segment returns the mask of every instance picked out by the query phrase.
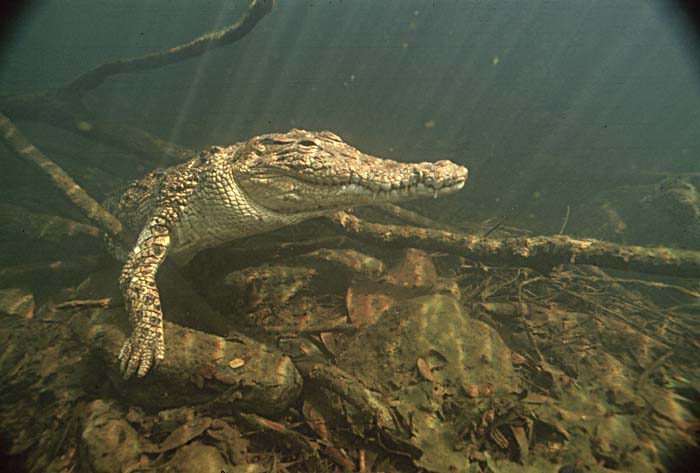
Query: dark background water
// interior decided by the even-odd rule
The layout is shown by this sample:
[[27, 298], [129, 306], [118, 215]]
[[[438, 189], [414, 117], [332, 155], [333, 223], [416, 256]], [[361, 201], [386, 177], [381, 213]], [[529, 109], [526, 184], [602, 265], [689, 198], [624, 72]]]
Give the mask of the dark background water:
[[[591, 202], [608, 189], [640, 184], [651, 185], [659, 179], [654, 172], [697, 172], [700, 143], [700, 86], [696, 39], [675, 2], [647, 0], [588, 1], [504, 0], [486, 2], [469, 0], [315, 1], [283, 1], [243, 40], [186, 62], [144, 73], [115, 76], [89, 95], [89, 105], [103, 119], [120, 120], [189, 147], [232, 143], [253, 135], [295, 127], [333, 130], [360, 149], [380, 156], [405, 160], [451, 159], [470, 166], [471, 180], [465, 191], [442, 204], [430, 203], [451, 220], [489, 218], [516, 208], [512, 222], [547, 234], [557, 231], [566, 207]], [[60, 85], [106, 60], [137, 56], [170, 47], [236, 20], [248, 5], [243, 1], [133, 0], [31, 2], [6, 38], [0, 75], [0, 94], [29, 92]], [[39, 146], [79, 176], [87, 169], [104, 180], [113, 174], [115, 183], [144, 171], [131, 167], [119, 168], [117, 156], [108, 149], [31, 124], [21, 124]], [[2, 186], [21, 189], [37, 183], [34, 173], [12, 163]], [[99, 195], [105, 187], [85, 177], [82, 183]]]

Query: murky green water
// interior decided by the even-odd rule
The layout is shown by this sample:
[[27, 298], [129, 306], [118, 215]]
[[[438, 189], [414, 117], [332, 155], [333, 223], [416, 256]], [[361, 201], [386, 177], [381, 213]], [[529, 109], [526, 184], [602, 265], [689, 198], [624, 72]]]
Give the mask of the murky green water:
[[[700, 421], [700, 159], [700, 67], [695, 27], [678, 2], [655, 0], [588, 2], [438, 0], [342, 1], [101, 1], [29, 2], [4, 16], [0, 70], [0, 303], [1, 453], [9, 471], [328, 472], [622, 472], [693, 471]], [[165, 358], [142, 379], [121, 380], [119, 350], [131, 332], [127, 308], [118, 281], [122, 265], [104, 249], [105, 218], [94, 218], [101, 202], [118, 199], [130, 181], [183, 162], [213, 146], [227, 147], [263, 134], [295, 129], [332, 131], [362, 153], [404, 163], [450, 161], [470, 169], [467, 183], [458, 193], [388, 205], [362, 207], [211, 246], [186, 263], [167, 258], [156, 279], [164, 316]], [[217, 216], [183, 201], [179, 210], [194, 227], [214, 229]], [[355, 185], [349, 176], [327, 181], [325, 186]], [[142, 195], [149, 207], [165, 184]]]

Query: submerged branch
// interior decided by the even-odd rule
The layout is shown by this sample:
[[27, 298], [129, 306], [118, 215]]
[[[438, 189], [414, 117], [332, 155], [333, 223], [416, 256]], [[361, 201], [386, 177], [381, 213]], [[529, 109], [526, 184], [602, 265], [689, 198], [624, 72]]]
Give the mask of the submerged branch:
[[256, 24], [274, 7], [274, 0], [252, 0], [244, 16], [236, 23], [220, 30], [204, 34], [187, 43], [176, 46], [167, 50], [132, 59], [122, 59], [103, 64], [77, 78], [67, 85], [67, 89], [81, 93], [95, 89], [109, 76], [118, 74], [135, 72], [158, 68], [186, 60], [200, 55], [214, 48], [230, 44], [239, 40], [251, 31]]
[[597, 240], [579, 240], [563, 236], [546, 236], [494, 239], [438, 230], [404, 226], [386, 225], [367, 222], [345, 212], [338, 212], [330, 219], [345, 231], [362, 238], [403, 247], [412, 247], [433, 251], [445, 251], [489, 263], [526, 266], [545, 271], [560, 264], [584, 264], [636, 272], [684, 277], [700, 277], [700, 252], [662, 248], [649, 248], [637, 246], [628, 246]]
[[32, 212], [22, 207], [0, 203], [0, 219], [3, 223], [4, 233], [26, 239], [41, 240], [53, 243], [58, 243], [80, 237], [99, 238], [103, 235], [97, 227], [61, 217]]
[[435, 228], [452, 231], [453, 230], [450, 226], [424, 216], [418, 213], [394, 204], [387, 203], [378, 205], [376, 207], [391, 216], [407, 223], [414, 225], [424, 227]]
[[154, 164], [165, 166], [172, 165], [186, 161], [194, 155], [194, 151], [186, 147], [174, 144], [150, 134], [140, 129], [113, 122], [90, 121], [92, 122], [81, 121], [77, 133], [92, 140], [119, 148], [134, 154], [151, 158], [157, 157], [159, 162]]
[[0, 267], [0, 284], [16, 284], [18, 280], [40, 276], [43, 277], [48, 277], [53, 275], [78, 274], [88, 273], [96, 270], [100, 264], [100, 259], [95, 256], [83, 256], [64, 261], [59, 260], [42, 263], [31, 263], [14, 266], [10, 266]]
[[57, 89], [48, 89], [31, 94], [0, 96], [0, 109], [13, 120], [27, 120], [45, 123], [77, 134], [92, 140], [114, 146], [138, 155], [154, 156], [167, 161], [158, 164], [168, 165], [184, 161], [191, 156], [192, 150], [170, 143], [139, 129], [115, 123], [97, 121], [89, 110], [83, 105], [82, 96], [85, 92], [95, 89], [108, 77], [112, 75], [154, 69], [198, 56], [211, 49], [233, 43], [245, 36], [274, 7], [274, 0], [251, 0], [248, 10], [239, 21], [220, 30], [205, 34], [187, 43], [176, 46], [167, 50], [132, 59], [122, 59], [101, 65]]
[[0, 97], [0, 110], [13, 120], [24, 120], [44, 123], [70, 132], [94, 141], [112, 146], [149, 159], [157, 158], [164, 165], [172, 165], [189, 159], [194, 152], [190, 149], [168, 142], [150, 134], [143, 130], [118, 123], [95, 120], [92, 114], [80, 104], [73, 102], [71, 97], [59, 90], [34, 94]]
[[122, 224], [91, 197], [60, 167], [48, 158], [37, 148], [27, 140], [8, 118], [0, 112], [0, 132], [3, 142], [20, 158], [30, 163], [49, 177], [52, 183], [75, 205], [92, 221], [108, 234], [115, 237], [122, 232]]
[[238, 22], [220, 30], [203, 35], [189, 42], [164, 51], [129, 60], [119, 60], [104, 64], [86, 73], [59, 89], [41, 91], [34, 94], [5, 96], [0, 98], [0, 132], [4, 143], [20, 158], [30, 163], [49, 176], [53, 185], [57, 188], [91, 220], [109, 235], [116, 236], [122, 232], [122, 224], [94, 200], [61, 168], [49, 159], [22, 135], [9, 118], [41, 122], [141, 155], [157, 156], [161, 160], [180, 162], [188, 159], [192, 153], [189, 149], [170, 143], [138, 129], [119, 124], [96, 121], [83, 104], [82, 94], [99, 86], [109, 75], [152, 69], [182, 61], [202, 54], [207, 50], [235, 42], [245, 36], [273, 8], [274, 0], [251, 0], [248, 10]]

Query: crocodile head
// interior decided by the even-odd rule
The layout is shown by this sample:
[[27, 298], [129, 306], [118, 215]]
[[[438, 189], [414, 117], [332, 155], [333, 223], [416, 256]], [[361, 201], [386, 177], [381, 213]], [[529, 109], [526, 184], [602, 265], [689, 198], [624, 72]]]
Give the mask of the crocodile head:
[[468, 172], [466, 168], [445, 160], [432, 163], [402, 163], [368, 155], [347, 144], [335, 134], [326, 131], [314, 132], [294, 129], [286, 133], [263, 135], [252, 139], [239, 149], [233, 165], [234, 178], [240, 188], [250, 199], [272, 211], [281, 213], [318, 212], [337, 210], [349, 207], [440, 196], [456, 192], [464, 186]]

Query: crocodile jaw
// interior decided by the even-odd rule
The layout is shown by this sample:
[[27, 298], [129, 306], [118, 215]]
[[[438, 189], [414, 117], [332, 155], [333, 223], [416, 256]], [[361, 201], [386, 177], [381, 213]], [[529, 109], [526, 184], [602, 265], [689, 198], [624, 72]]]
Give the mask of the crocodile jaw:
[[435, 163], [403, 163], [379, 158], [365, 154], [345, 143], [337, 136], [328, 132], [308, 132], [301, 130], [293, 130], [284, 134], [265, 135], [252, 139], [240, 152], [233, 164], [234, 178], [239, 188], [254, 202], [272, 211], [282, 213], [302, 213], [337, 210], [353, 206], [393, 202], [422, 198], [435, 198], [458, 191], [464, 186], [468, 173], [466, 168], [447, 161], [439, 161]]

